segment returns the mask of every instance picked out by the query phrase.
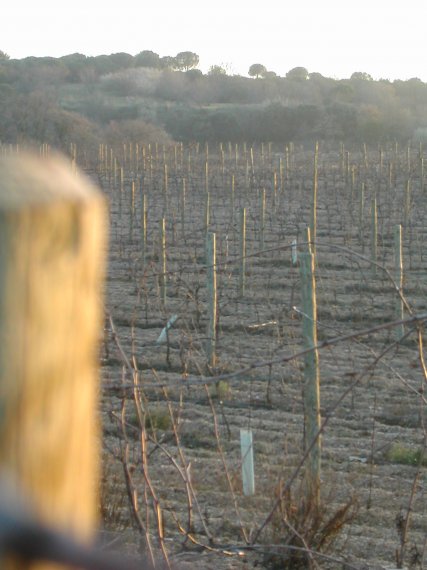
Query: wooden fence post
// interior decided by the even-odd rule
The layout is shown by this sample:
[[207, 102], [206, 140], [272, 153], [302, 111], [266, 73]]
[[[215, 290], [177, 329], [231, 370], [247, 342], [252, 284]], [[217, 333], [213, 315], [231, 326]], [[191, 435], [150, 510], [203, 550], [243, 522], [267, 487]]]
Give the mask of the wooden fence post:
[[0, 159], [0, 470], [10, 477], [10, 483], [17, 492], [29, 497], [36, 515], [44, 523], [83, 539], [90, 538], [96, 524], [99, 445], [97, 411], [98, 382], [97, 375], [97, 346], [101, 330], [102, 308], [101, 298], [106, 240], [106, 210], [103, 198], [90, 183], [71, 173], [70, 165], [59, 159], [41, 159], [20, 156]]

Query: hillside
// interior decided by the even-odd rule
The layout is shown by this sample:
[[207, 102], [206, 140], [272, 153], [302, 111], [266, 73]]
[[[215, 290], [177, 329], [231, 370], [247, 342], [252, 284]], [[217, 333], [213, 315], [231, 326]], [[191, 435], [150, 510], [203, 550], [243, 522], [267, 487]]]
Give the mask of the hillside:
[[264, 69], [249, 69], [254, 77], [230, 76], [221, 66], [213, 66], [206, 75], [194, 67], [197, 63], [197, 55], [192, 53], [193, 60], [170, 58], [153, 59], [153, 52], [142, 52], [135, 57], [125, 53], [93, 57], [75, 54], [59, 58], [28, 58], [12, 61], [0, 52], [0, 142], [44, 141], [61, 148], [72, 141], [120, 143], [124, 140], [165, 143], [169, 141], [233, 141], [311, 142], [317, 140], [358, 144], [395, 140], [422, 139], [427, 137], [427, 84], [416, 78], [405, 81], [374, 80], [366, 73], [356, 72], [348, 79], [332, 79], [302, 68], [293, 68], [283, 78]]

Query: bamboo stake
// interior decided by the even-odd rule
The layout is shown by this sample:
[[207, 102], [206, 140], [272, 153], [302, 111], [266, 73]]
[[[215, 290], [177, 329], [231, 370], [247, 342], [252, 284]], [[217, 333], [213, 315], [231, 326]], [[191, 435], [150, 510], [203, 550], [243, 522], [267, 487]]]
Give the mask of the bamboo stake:
[[[402, 225], [396, 225], [394, 235], [395, 264], [395, 282], [399, 289], [399, 293], [401, 293], [403, 288], [403, 263], [402, 240]], [[404, 309], [403, 300], [399, 294], [396, 301], [396, 320], [404, 320]], [[397, 340], [399, 340], [405, 335], [405, 328], [403, 324], [401, 324], [396, 329]]]
[[216, 336], [217, 314], [217, 288], [216, 265], [216, 237], [214, 232], [208, 232], [206, 238], [206, 252], [207, 274], [208, 315], [207, 336], [207, 346], [206, 350], [207, 358], [207, 363], [210, 368], [214, 367], [216, 362]]
[[147, 245], [147, 199], [145, 194], [142, 195], [141, 212], [141, 251], [142, 265], [145, 266], [146, 259]]
[[135, 180], [132, 180], [131, 184], [130, 205], [130, 213], [129, 234], [129, 241], [131, 241], [133, 236], [133, 229], [135, 213], [135, 195], [136, 189]]
[[315, 442], [308, 456], [305, 479], [307, 503], [312, 502], [318, 509], [320, 502], [321, 439], [318, 435], [320, 427], [320, 379], [318, 355], [318, 350], [313, 348], [317, 345], [317, 319], [316, 292], [314, 272], [314, 255], [306, 252], [299, 255], [301, 280], [301, 292], [303, 319], [302, 326], [304, 348], [309, 349], [304, 358], [304, 404], [305, 426], [305, 444], [306, 450]]
[[160, 247], [161, 269], [161, 273], [159, 277], [160, 293], [160, 297], [161, 303], [163, 310], [166, 306], [166, 222], [164, 217], [160, 221]]
[[163, 168], [163, 185], [164, 205], [164, 215], [166, 216], [168, 213], [168, 203], [169, 199], [168, 192], [168, 167], [166, 163], [164, 163]]
[[124, 191], [124, 170], [121, 166], [120, 171], [120, 183], [119, 202], [119, 211], [120, 221], [122, 218], [122, 203]]
[[312, 250], [315, 254], [315, 243], [317, 231], [317, 205], [318, 183], [318, 144], [316, 141], [314, 157], [313, 176], [313, 180], [312, 203], [311, 212], [310, 233], [312, 241]]
[[365, 192], [365, 184], [361, 183], [360, 191], [359, 196], [359, 241], [362, 246], [364, 246], [364, 214]]
[[377, 217], [377, 204], [375, 196], [371, 203], [371, 256], [372, 264], [371, 268], [372, 276], [375, 276], [377, 272], [376, 270], [377, 254], [377, 234], [378, 230]]
[[233, 174], [231, 177], [231, 221], [233, 226], [234, 226], [235, 220], [235, 178]]
[[411, 208], [411, 181], [409, 178], [406, 183], [405, 189], [404, 208], [404, 227], [406, 231], [409, 225], [410, 212]]
[[240, 257], [239, 280], [239, 297], [243, 297], [245, 293], [245, 282], [246, 260], [246, 209], [242, 208], [240, 212]]
[[204, 218], [204, 229], [205, 233], [207, 233], [209, 228], [210, 220], [210, 195], [207, 191], [206, 196]]
[[259, 246], [262, 251], [265, 246], [265, 219], [266, 197], [266, 192], [263, 188], [260, 197], [260, 214], [259, 221], [260, 219], [259, 238]]
[[181, 197], [180, 201], [181, 217], [181, 230], [182, 236], [184, 239], [185, 231], [185, 215], [186, 193], [186, 179], [182, 177]]

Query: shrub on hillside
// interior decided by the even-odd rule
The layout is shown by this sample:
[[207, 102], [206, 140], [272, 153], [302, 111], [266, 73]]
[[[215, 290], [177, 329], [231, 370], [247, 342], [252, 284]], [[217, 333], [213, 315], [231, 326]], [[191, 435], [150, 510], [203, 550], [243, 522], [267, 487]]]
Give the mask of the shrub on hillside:
[[140, 119], [135, 120], [115, 121], [111, 121], [109, 125], [104, 129], [103, 134], [104, 142], [114, 146], [121, 146], [124, 142], [143, 143], [152, 143], [169, 144], [173, 141], [163, 128]]
[[101, 84], [103, 89], [110, 94], [117, 96], [140, 96], [149, 97], [153, 96], [156, 91], [162, 72], [158, 70], [150, 68], [133, 68], [109, 74], [101, 78]]
[[78, 113], [64, 110], [57, 106], [54, 100], [50, 99], [44, 92], [34, 92], [28, 96], [24, 95], [9, 98], [8, 104], [0, 108], [0, 139], [7, 142], [40, 142], [47, 143], [57, 148], [62, 149], [68, 148], [69, 143], [77, 141], [82, 144], [95, 144], [99, 139], [99, 131], [93, 123]]
[[119, 121], [135, 119], [139, 118], [139, 109], [136, 103], [123, 102], [125, 104], [119, 104], [122, 102], [113, 101], [110, 100], [101, 94], [97, 94], [83, 100], [79, 105], [78, 110], [84, 115], [91, 120], [93, 120], [105, 125], [114, 120]]

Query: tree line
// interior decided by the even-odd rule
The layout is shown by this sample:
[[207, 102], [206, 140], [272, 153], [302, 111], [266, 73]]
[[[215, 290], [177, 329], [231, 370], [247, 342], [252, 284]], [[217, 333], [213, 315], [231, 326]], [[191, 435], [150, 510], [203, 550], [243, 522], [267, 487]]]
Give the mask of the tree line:
[[427, 84], [416, 77], [405, 81], [374, 80], [366, 73], [357, 70], [347, 79], [333, 79], [300, 67], [293, 68], [282, 78], [258, 62], [250, 66], [247, 77], [231, 75], [220, 65], [213, 65], [205, 75], [198, 68], [199, 56], [192, 51], [181, 52], [172, 57], [161, 57], [153, 51], [145, 50], [134, 56], [124, 53], [87, 57], [81, 54], [72, 54], [60, 58], [30, 57], [15, 61], [0, 51], [0, 141], [41, 140], [62, 147], [75, 137], [88, 141], [109, 137], [117, 141], [130, 137], [165, 142], [169, 140], [196, 141], [271, 141], [276, 142], [326, 140], [353, 142], [380, 142], [384, 140], [407, 140], [411, 138], [427, 138]]

